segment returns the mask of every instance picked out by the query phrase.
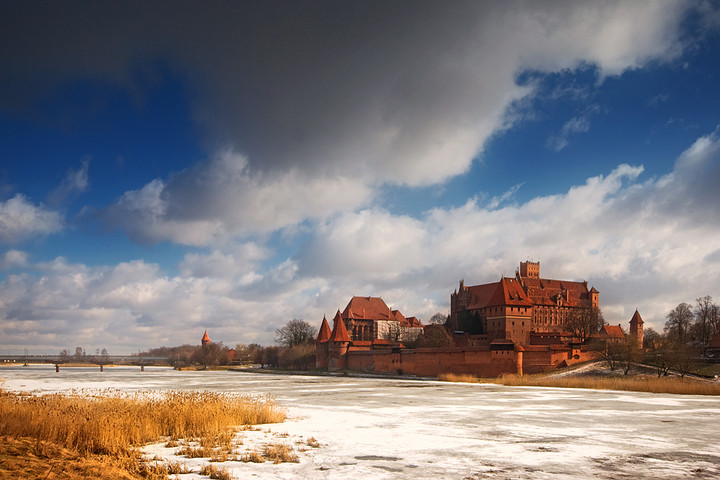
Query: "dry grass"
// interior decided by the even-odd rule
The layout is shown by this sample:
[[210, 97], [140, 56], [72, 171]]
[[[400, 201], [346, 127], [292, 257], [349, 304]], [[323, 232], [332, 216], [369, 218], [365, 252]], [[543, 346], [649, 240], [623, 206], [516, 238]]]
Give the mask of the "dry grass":
[[291, 446], [281, 443], [276, 444], [268, 444], [264, 446], [263, 454], [265, 458], [272, 461], [277, 464], [291, 462], [295, 463], [299, 462], [299, 458]]
[[480, 379], [476, 376], [468, 374], [443, 373], [438, 376], [438, 380], [443, 381], [449, 382], [464, 383], [479, 383]]
[[103, 456], [103, 462], [120, 465], [133, 475], [126, 478], [166, 478], [165, 468], [157, 466], [158, 472], [143, 464], [135, 447], [167, 437], [172, 439], [189, 438], [200, 438], [201, 448], [211, 449], [213, 455], [219, 452], [206, 445], [228, 449], [232, 444], [231, 426], [282, 422], [286, 414], [268, 397], [220, 394], [205, 392], [184, 392], [121, 394], [88, 397], [57, 395], [20, 395], [0, 390], [0, 435], [18, 439], [29, 439], [39, 445], [53, 445], [82, 456]]
[[231, 476], [227, 470], [227, 469], [208, 464], [200, 470], [200, 474], [210, 476], [208, 477], [212, 479], [223, 480], [231, 480]]
[[320, 442], [316, 439], [313, 437], [311, 437], [306, 440], [307, 445], [313, 448], [320, 448], [321, 446]]
[[239, 458], [239, 461], [246, 462], [246, 463], [250, 462], [255, 463], [264, 463], [265, 461], [264, 457], [259, 453], [255, 451], [248, 451]]
[[587, 376], [507, 375], [497, 378], [483, 379], [470, 375], [442, 374], [437, 378], [442, 381], [476, 383], [492, 383], [510, 386], [540, 386], [545, 387], [632, 391], [656, 393], [686, 394], [697, 395], [720, 395], [720, 383], [696, 380], [688, 378], [682, 379], [678, 377], [633, 376], [619, 376], [609, 377]]

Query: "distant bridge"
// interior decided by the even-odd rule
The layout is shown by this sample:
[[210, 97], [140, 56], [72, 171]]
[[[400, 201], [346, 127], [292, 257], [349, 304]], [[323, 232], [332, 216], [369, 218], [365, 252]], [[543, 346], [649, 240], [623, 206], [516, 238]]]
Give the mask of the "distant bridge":
[[62, 364], [85, 364], [98, 365], [102, 372], [105, 365], [129, 365], [140, 366], [142, 371], [147, 366], [163, 366], [170, 365], [170, 361], [168, 357], [147, 356], [133, 355], [86, 355], [81, 357], [62, 355], [0, 355], [0, 363], [11, 363], [27, 365], [32, 364], [54, 364], [58, 372]]

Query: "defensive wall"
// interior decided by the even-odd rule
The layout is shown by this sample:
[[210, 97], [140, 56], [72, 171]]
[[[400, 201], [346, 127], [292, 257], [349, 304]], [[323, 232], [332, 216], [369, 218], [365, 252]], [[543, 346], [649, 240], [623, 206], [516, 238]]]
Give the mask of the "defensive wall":
[[444, 373], [469, 374], [481, 377], [496, 377], [506, 374], [526, 374], [543, 372], [595, 358], [595, 352], [583, 351], [579, 348], [563, 348], [555, 346], [537, 346], [515, 347], [511, 345], [503, 345], [499, 347], [459, 347], [403, 349], [398, 348], [372, 349], [365, 347], [347, 346], [344, 352], [340, 348], [329, 354], [333, 361], [328, 365], [317, 365], [320, 367], [372, 372], [435, 377]]

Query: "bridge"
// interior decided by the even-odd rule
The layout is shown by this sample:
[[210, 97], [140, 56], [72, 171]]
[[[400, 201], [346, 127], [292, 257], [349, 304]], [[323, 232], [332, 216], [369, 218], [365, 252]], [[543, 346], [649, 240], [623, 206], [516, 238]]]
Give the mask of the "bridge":
[[60, 366], [64, 364], [84, 364], [97, 365], [103, 371], [105, 365], [130, 365], [139, 366], [143, 372], [145, 366], [163, 366], [170, 365], [169, 357], [163, 357], [132, 355], [86, 355], [79, 357], [68, 355], [0, 355], [0, 363], [10, 363], [27, 365], [32, 364], [51, 364], [55, 365], [56, 371], [60, 371]]

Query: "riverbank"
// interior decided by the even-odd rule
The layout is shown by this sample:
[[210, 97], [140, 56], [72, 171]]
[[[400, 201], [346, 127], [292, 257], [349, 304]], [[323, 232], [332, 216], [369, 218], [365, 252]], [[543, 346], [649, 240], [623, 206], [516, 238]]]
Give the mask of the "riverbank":
[[577, 388], [599, 390], [607, 390], [694, 395], [720, 395], [720, 382], [698, 377], [673, 375], [658, 377], [649, 366], [635, 365], [627, 376], [609, 368], [602, 362], [590, 362], [584, 364], [556, 371], [533, 375], [506, 375], [499, 378], [480, 378], [470, 375], [443, 374], [438, 379], [442, 381], [472, 383], [486, 383], [499, 384], [507, 386], [527, 386], [561, 388]]
[[91, 478], [164, 479], [179, 468], [167, 463], [146, 461], [140, 447], [164, 439], [186, 446], [188, 456], [198, 449], [205, 456], [228, 457], [236, 427], [283, 422], [287, 415], [270, 397], [204, 392], [150, 392], [127, 394], [117, 391], [40, 395], [14, 393], [0, 390], [0, 474], [4, 478], [59, 478], [72, 479]]

